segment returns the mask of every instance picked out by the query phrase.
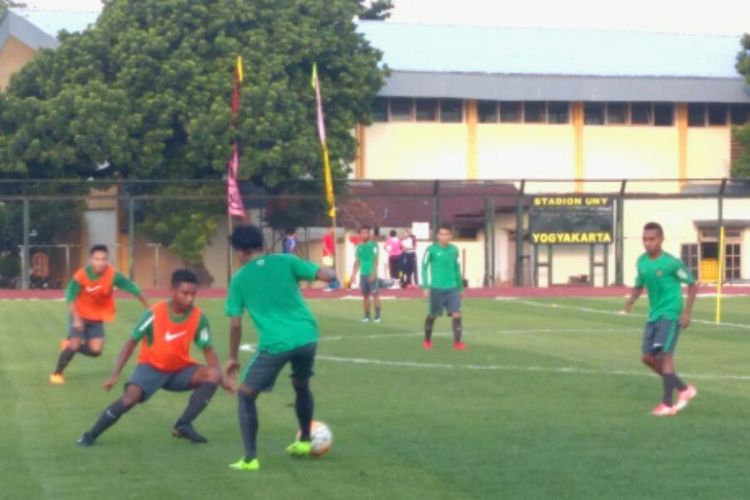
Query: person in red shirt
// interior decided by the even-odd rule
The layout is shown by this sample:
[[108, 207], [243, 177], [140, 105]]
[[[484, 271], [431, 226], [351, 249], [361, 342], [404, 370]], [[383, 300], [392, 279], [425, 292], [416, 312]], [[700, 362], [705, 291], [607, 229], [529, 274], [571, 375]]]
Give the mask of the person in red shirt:
[[[93, 427], [78, 438], [78, 445], [84, 447], [92, 446], [98, 437], [136, 404], [145, 402], [160, 389], [171, 391], [193, 391], [186, 408], [173, 427], [172, 433], [175, 437], [188, 439], [194, 443], [204, 443], [208, 440], [193, 428], [192, 423], [209, 403], [219, 384], [230, 392], [235, 392], [232, 383], [223, 379], [218, 358], [213, 349], [207, 318], [194, 303], [198, 285], [198, 280], [194, 273], [184, 268], [174, 272], [171, 280], [172, 296], [170, 301], [161, 301], [153, 306], [144, 314], [119, 354], [113, 373], [102, 385], [107, 392], [117, 384], [123, 368], [140, 342], [141, 346], [136, 367], [125, 389], [123, 396], [107, 407]], [[203, 350], [207, 366], [201, 365], [190, 356], [191, 343]]]
[[[322, 240], [322, 263], [324, 267], [333, 268], [335, 271], [336, 262], [335, 227], [331, 225], [328, 229]], [[340, 285], [337, 279], [330, 281], [323, 291], [330, 291], [339, 288]]]
[[114, 320], [116, 310], [114, 296], [114, 287], [128, 292], [138, 298], [145, 308], [149, 307], [148, 301], [144, 298], [139, 288], [110, 265], [108, 248], [104, 245], [95, 245], [90, 249], [89, 265], [78, 270], [68, 284], [66, 291], [66, 299], [71, 318], [68, 336], [61, 344], [61, 350], [55, 370], [49, 377], [49, 381], [54, 384], [64, 384], [63, 371], [77, 353], [92, 357], [99, 357], [103, 351], [105, 333], [103, 324]]

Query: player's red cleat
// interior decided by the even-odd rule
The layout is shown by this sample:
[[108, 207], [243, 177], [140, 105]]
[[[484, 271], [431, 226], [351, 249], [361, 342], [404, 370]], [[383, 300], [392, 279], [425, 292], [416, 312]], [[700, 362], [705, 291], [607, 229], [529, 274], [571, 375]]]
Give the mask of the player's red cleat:
[[432, 341], [430, 340], [424, 340], [423, 344], [423, 348], [426, 350], [431, 350], [432, 348]]
[[698, 393], [697, 389], [693, 385], [688, 385], [684, 391], [678, 391], [678, 401], [675, 407], [678, 412], [685, 408], [688, 404]]
[[652, 412], [652, 416], [673, 416], [677, 414], [677, 409], [673, 406], [669, 406], [663, 403], [659, 404]]
[[464, 342], [460, 341], [456, 342], [454, 342], [453, 346], [454, 350], [461, 351], [466, 350], [468, 347]]

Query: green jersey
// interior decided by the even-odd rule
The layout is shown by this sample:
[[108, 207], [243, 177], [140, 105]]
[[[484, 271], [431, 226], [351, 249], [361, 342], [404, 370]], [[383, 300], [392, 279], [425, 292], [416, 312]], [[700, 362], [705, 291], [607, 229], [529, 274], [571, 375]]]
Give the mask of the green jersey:
[[422, 263], [422, 272], [423, 288], [442, 289], [456, 289], [463, 290], [463, 282], [459, 262], [459, 250], [457, 246], [453, 244], [449, 244], [444, 247], [436, 242], [429, 246], [425, 252]]
[[[127, 292], [137, 297], [141, 297], [142, 293], [139, 287], [119, 272], [115, 272], [115, 275], [113, 283], [114, 287]], [[80, 283], [74, 279], [71, 279], [67, 286], [65, 295], [67, 303], [74, 302], [80, 291]], [[90, 265], [85, 268], [87, 276], [94, 281], [97, 277]]]
[[248, 311], [259, 333], [258, 351], [266, 351], [274, 354], [289, 351], [301, 346], [315, 342], [318, 338], [318, 328], [316, 322], [304, 301], [299, 286], [300, 281], [314, 281], [319, 270], [318, 264], [303, 260], [292, 254], [272, 254], [258, 256], [240, 268], [232, 278], [225, 307], [226, 314], [231, 317], [240, 317], [244, 309]]
[[678, 320], [683, 310], [683, 301], [681, 283], [692, 285], [695, 281], [690, 271], [681, 260], [663, 251], [659, 256], [653, 259], [645, 253], [640, 256], [637, 262], [637, 274], [635, 288], [646, 288], [648, 293], [649, 307], [648, 321], [655, 321], [661, 319]]
[[376, 261], [379, 250], [377, 242], [371, 240], [361, 243], [357, 246], [355, 254], [360, 263], [360, 271], [362, 275], [371, 275], [375, 269]]
[[[139, 341], [145, 337], [150, 346], [153, 342], [153, 328], [154, 312], [150, 309], [141, 316], [131, 335], [134, 340]], [[201, 313], [199, 324], [194, 340], [194, 344], [198, 347], [202, 349], [212, 346], [211, 338], [208, 320], [205, 313]], [[170, 308], [169, 313], [171, 321], [178, 324], [186, 320], [190, 314], [190, 310], [181, 315], [174, 314]]]

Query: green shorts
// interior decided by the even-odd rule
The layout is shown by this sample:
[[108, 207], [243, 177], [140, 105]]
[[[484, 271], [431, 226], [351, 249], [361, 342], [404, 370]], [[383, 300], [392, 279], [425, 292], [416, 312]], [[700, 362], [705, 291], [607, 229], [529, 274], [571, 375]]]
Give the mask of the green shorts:
[[192, 365], [176, 372], [163, 372], [146, 363], [142, 363], [137, 365], [129, 381], [126, 383], [125, 388], [132, 384], [139, 386], [143, 393], [140, 402], [144, 402], [160, 389], [164, 389], [169, 391], [178, 392], [191, 390], [190, 382], [195, 371], [199, 369], [200, 365]]
[[82, 332], [79, 332], [73, 329], [72, 317], [69, 322], [68, 339], [77, 337], [84, 341], [88, 341], [97, 338], [104, 338], [105, 335], [103, 321], [94, 321], [82, 319], [84, 328]]
[[295, 378], [308, 379], [314, 374], [313, 369], [316, 351], [317, 343], [310, 343], [282, 353], [270, 353], [266, 351], [258, 351], [243, 373], [243, 384], [254, 390], [270, 392], [273, 388], [278, 375], [287, 363], [291, 364], [291, 377]]
[[430, 289], [430, 294], [429, 298], [430, 304], [430, 316], [441, 316], [445, 310], [450, 315], [461, 311], [461, 291], [457, 289]]
[[647, 322], [644, 331], [642, 351], [643, 354], [657, 355], [661, 353], [673, 353], [676, 347], [680, 332], [680, 326], [679, 321], [675, 320], [659, 319], [659, 320]]

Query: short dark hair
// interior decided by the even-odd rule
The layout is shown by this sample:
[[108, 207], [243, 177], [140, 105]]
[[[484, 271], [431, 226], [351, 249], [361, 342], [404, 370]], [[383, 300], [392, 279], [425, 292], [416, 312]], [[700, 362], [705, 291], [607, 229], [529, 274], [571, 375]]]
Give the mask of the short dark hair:
[[172, 288], [176, 288], [183, 283], [198, 284], [198, 279], [194, 272], [188, 269], [177, 269], [172, 273], [171, 278], [171, 284]]
[[92, 255], [97, 252], [103, 252], [108, 254], [109, 252], [108, 248], [106, 245], [102, 244], [97, 244], [92, 246], [90, 250], [89, 255]]
[[451, 232], [453, 232], [453, 228], [450, 224], [446, 223], [441, 223], [439, 226], [439, 230], [447, 230]]
[[389, 234], [392, 238], [393, 237], [397, 236], [397, 231], [393, 230], [391, 230]]
[[662, 227], [659, 223], [655, 222], [650, 222], [646, 224], [645, 224], [643, 229], [644, 231], [648, 231], [653, 230], [658, 232], [659, 236], [663, 236], [664, 232]]
[[369, 231], [373, 229], [369, 226], [367, 225], [363, 225], [359, 227], [359, 231], [367, 230]]
[[234, 228], [230, 238], [231, 246], [236, 250], [248, 252], [253, 251], [262, 250], [264, 246], [264, 240], [262, 231], [257, 226], [251, 225], [242, 225]]
[[286, 230], [286, 234], [289, 235], [294, 235], [296, 233], [296, 229], [294, 228], [290, 228]]

